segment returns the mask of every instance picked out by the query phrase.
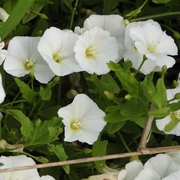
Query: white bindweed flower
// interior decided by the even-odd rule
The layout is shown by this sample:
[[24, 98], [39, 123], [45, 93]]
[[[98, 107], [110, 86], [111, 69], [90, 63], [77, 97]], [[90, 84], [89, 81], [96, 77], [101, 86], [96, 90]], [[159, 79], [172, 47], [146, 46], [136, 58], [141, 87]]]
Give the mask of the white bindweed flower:
[[[177, 171], [176, 171], [172, 173], [168, 176], [162, 179], [163, 180], [179, 180], [180, 176], [180, 170], [179, 170]], [[153, 180], [154, 180], [154, 179], [153, 178]]]
[[[144, 164], [144, 168], [151, 169], [156, 172], [155, 175], [156, 173], [160, 176], [160, 180], [161, 179], [167, 176], [176, 171], [178, 167], [176, 165], [173, 161], [168, 154], [160, 154], [156, 155], [157, 156], [151, 158]], [[149, 173], [149, 175], [152, 175], [152, 173]], [[154, 180], [153, 178], [152, 180]]]
[[14, 76], [19, 77], [25, 76], [26, 74], [33, 73], [35, 77], [35, 79], [42, 83], [47, 83], [51, 80], [53, 76], [55, 76], [53, 72], [50, 69], [47, 63], [42, 58], [37, 50], [37, 46], [39, 42], [40, 38], [41, 37], [14, 37], [10, 42], [8, 47], [8, 51], [7, 56], [4, 63], [4, 68], [6, 72]]
[[153, 71], [161, 71], [161, 68], [165, 65], [169, 68], [173, 66], [175, 63], [175, 59], [167, 55], [177, 55], [177, 47], [173, 39], [164, 32], [162, 30], [158, 24], [151, 20], [152, 21], [147, 21], [139, 23], [133, 23], [133, 25], [129, 24], [127, 27], [125, 34], [125, 44], [127, 51], [125, 52], [124, 57], [125, 61], [129, 60], [132, 61], [133, 66], [136, 70], [140, 68], [140, 71], [146, 75]]
[[166, 154], [168, 154], [177, 166], [177, 168], [178, 166], [180, 170], [180, 150], [178, 150], [176, 151], [167, 152]]
[[127, 164], [126, 163], [125, 169], [120, 171], [118, 176], [118, 180], [134, 180], [135, 178], [143, 168], [143, 164], [139, 161], [135, 160], [131, 162]]
[[152, 169], [150, 168], [146, 168], [140, 171], [140, 172], [134, 180], [145, 180], [143, 179], [150, 180], [161, 180], [161, 179], [158, 173]]
[[[179, 110], [171, 112], [170, 113], [169, 115], [161, 119], [157, 119], [156, 121], [156, 125], [159, 130], [165, 132], [167, 134], [171, 134], [175, 135], [180, 136], [180, 108]], [[168, 89], [166, 90], [167, 96], [167, 100], [172, 100], [174, 98], [175, 94], [179, 93], [180, 91], [180, 85], [175, 88], [173, 89]], [[169, 123], [173, 123], [174, 124], [172, 129], [168, 131], [165, 129], [166, 127]], [[171, 102], [171, 103], [176, 102], [179, 100], [174, 100], [172, 101]]]
[[6, 95], [2, 84], [2, 77], [0, 73], [0, 104], [3, 102]]
[[38, 46], [38, 51], [39, 51], [41, 55], [48, 64], [51, 69], [54, 73], [55, 74], [59, 76], [64, 76], [70, 74], [74, 72], [78, 72], [82, 71], [75, 59], [73, 49], [76, 41], [78, 37], [78, 35], [72, 32], [68, 31], [63, 31], [57, 28], [53, 27], [52, 27], [48, 29], [47, 29], [42, 36]]
[[78, 34], [79, 35], [83, 34], [86, 30], [87, 32], [87, 29], [85, 28], [81, 28], [78, 26], [77, 25], [74, 29], [74, 33]]
[[89, 144], [93, 144], [97, 139], [100, 133], [103, 129], [106, 124], [104, 120], [105, 114], [96, 104], [96, 103], [91, 100], [87, 95], [83, 94], [79, 94], [77, 95], [76, 95], [72, 103], [67, 106], [60, 108], [58, 112], [58, 115], [63, 118], [62, 122], [64, 123], [65, 127], [65, 141], [72, 142], [77, 140], [81, 142], [84, 142]]
[[0, 7], [0, 20], [2, 20], [4, 22], [8, 19], [9, 15], [4, 9]]
[[[4, 42], [1, 42], [0, 45], [0, 65], [1, 65], [6, 57], [7, 53], [7, 52], [4, 48], [3, 50], [4, 46]], [[0, 40], [1, 40], [1, 39], [0, 38]]]
[[109, 32], [102, 29], [98, 27], [95, 27], [90, 30], [86, 32], [79, 36], [74, 47], [75, 57], [81, 68], [91, 74], [95, 73], [99, 75], [108, 73], [110, 71], [107, 65], [107, 62], [112, 61], [116, 61], [118, 58], [118, 45], [117, 40], [113, 37], [111, 37]]
[[87, 18], [84, 22], [84, 28], [89, 30], [95, 27], [99, 27], [103, 29], [104, 30], [109, 31], [111, 36], [115, 37], [118, 43], [118, 48], [119, 56], [117, 61], [121, 60], [125, 51], [124, 43], [124, 39], [125, 25], [123, 17], [122, 17], [119, 15], [91, 15], [91, 16]]
[[[28, 170], [16, 171], [0, 173], [0, 179], [3, 180], [38, 180], [42, 179], [45, 180], [56, 180], [53, 177], [49, 176], [50, 175], [40, 177], [38, 172], [37, 169], [30, 169]], [[2, 156], [0, 158], [0, 163], [4, 164], [1, 167], [0, 165], [0, 169], [12, 168], [26, 166], [35, 165], [35, 161], [31, 158], [24, 155], [21, 155], [17, 156], [8, 156], [10, 157]]]

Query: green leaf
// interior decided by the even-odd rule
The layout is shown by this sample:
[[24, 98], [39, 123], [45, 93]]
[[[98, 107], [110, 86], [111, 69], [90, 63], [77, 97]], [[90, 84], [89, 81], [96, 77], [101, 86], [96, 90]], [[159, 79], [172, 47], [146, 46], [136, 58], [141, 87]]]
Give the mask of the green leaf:
[[18, 0], [17, 4], [16, 5], [10, 15], [6, 22], [3, 23], [3, 26], [0, 27], [0, 30], [1, 40], [4, 40], [20, 22], [24, 16], [33, 4], [35, 0]]
[[58, 117], [54, 117], [54, 118], [50, 120], [42, 121], [39, 119], [35, 122], [33, 134], [31, 134], [31, 138], [30, 141], [26, 142], [25, 146], [27, 147], [30, 146], [37, 146], [35, 147], [42, 145], [47, 144], [56, 140], [58, 140], [59, 133], [60, 134], [61, 134], [63, 130], [62, 131], [61, 125], [62, 123], [60, 118]]
[[153, 99], [155, 103], [156, 103], [159, 108], [161, 108], [167, 106], [167, 100], [166, 87], [164, 83], [164, 82], [163, 78], [159, 78], [156, 85], [156, 89]]
[[[96, 141], [93, 145], [92, 150], [92, 156], [94, 157], [98, 156], [102, 156], [106, 155], [106, 152], [108, 141], [98, 141], [100, 140]], [[105, 160], [101, 160], [103, 161], [96, 161], [95, 164], [97, 167], [97, 168], [101, 169], [105, 167], [106, 163]]]
[[40, 89], [39, 94], [42, 100], [47, 100], [47, 101], [51, 99], [52, 93], [52, 91], [49, 87], [45, 88], [41, 86]]
[[159, 78], [157, 82], [156, 86], [154, 85], [153, 80], [153, 73], [152, 73], [148, 75], [147, 75], [144, 80], [144, 81], [140, 83], [140, 85], [142, 92], [147, 99], [148, 100], [153, 104], [157, 105], [157, 107], [161, 109], [162, 108], [167, 106], [167, 98], [166, 89], [163, 78]]
[[126, 122], [127, 121], [122, 121], [124, 122], [109, 123], [108, 122], [106, 126], [105, 127], [106, 132], [107, 131], [108, 132], [106, 133], [113, 134], [118, 131], [123, 127]]
[[130, 70], [132, 66], [132, 63], [129, 61], [127, 61], [123, 63], [123, 66], [120, 66], [119, 64], [112, 62], [108, 63], [108, 67], [113, 71], [114, 71], [117, 77], [121, 83], [121, 84], [126, 91], [132, 96], [137, 97], [139, 96], [139, 90], [138, 88], [139, 84], [135, 77], [135, 76]]
[[147, 75], [146, 75], [143, 81], [141, 83], [140, 81], [140, 86], [143, 93], [146, 98], [151, 102], [152, 102], [152, 99], [154, 95], [155, 91], [155, 87], [153, 81], [153, 76], [154, 74], [152, 73]]
[[169, 114], [169, 110], [166, 106], [165, 108], [163, 108], [152, 110], [149, 111], [149, 115], [153, 115], [154, 117], [159, 119], [162, 118], [163, 118]]
[[28, 101], [31, 102], [32, 102], [35, 96], [39, 94], [38, 93], [32, 90], [29, 86], [19, 79], [17, 78], [15, 78], [15, 81], [19, 88], [21, 93], [22, 93], [23, 98]]
[[169, 132], [173, 130], [177, 125], [180, 121], [180, 120], [178, 120], [177, 118], [172, 120], [165, 126], [164, 130], [165, 132]]
[[50, 161], [48, 159], [42, 156], [33, 156], [33, 158], [37, 161], [41, 163], [48, 163]]
[[141, 10], [145, 5], [148, 1], [149, 0], [146, 0], [141, 6], [134, 10], [125, 15], [127, 17], [131, 17], [129, 18], [136, 17], [140, 12], [141, 14]]
[[120, 111], [122, 115], [123, 116], [128, 117], [133, 119], [135, 117], [139, 117], [143, 115], [145, 112], [146, 114], [146, 111], [142, 104], [135, 98], [133, 98], [129, 100], [123, 104], [120, 110]]
[[119, 4], [119, 0], [103, 0], [103, 5], [104, 9], [102, 10], [104, 10], [104, 14], [110, 14], [111, 11], [115, 9], [118, 5]]
[[172, 0], [152, 0], [153, 3], [160, 4], [165, 4], [171, 1]]
[[112, 93], [118, 93], [120, 90], [119, 86], [117, 84], [110, 74], [102, 75], [101, 79], [98, 78], [96, 74], [94, 74], [86, 78], [87, 80], [92, 82], [94, 86], [93, 87], [93, 92], [95, 88], [96, 92], [99, 92], [100, 95], [106, 99], [108, 98], [104, 95], [104, 91], [108, 91]]
[[72, 4], [72, 2], [75, 0], [65, 0], [63, 1], [66, 6], [72, 10], [73, 9]]
[[[68, 157], [62, 145], [63, 144], [59, 144], [59, 145], [54, 146], [56, 145], [51, 145], [48, 147], [49, 151], [55, 153], [58, 158], [60, 161], [64, 161], [67, 160]], [[68, 175], [70, 172], [70, 166], [69, 165], [65, 165], [64, 167], [63, 165], [63, 168]]]
[[177, 102], [169, 104], [170, 110], [172, 111], [176, 111], [180, 109], [180, 101]]
[[7, 110], [7, 113], [10, 114], [17, 120], [21, 123], [21, 132], [24, 137], [22, 138], [26, 141], [30, 140], [32, 136], [32, 134], [34, 130], [34, 126], [32, 122], [30, 120], [22, 111], [18, 110]]
[[122, 116], [122, 113], [121, 115], [120, 110], [116, 110], [116, 111], [111, 112], [106, 115], [104, 119], [106, 122], [114, 123], [118, 122], [122, 122], [128, 120], [128, 117], [126, 116]]

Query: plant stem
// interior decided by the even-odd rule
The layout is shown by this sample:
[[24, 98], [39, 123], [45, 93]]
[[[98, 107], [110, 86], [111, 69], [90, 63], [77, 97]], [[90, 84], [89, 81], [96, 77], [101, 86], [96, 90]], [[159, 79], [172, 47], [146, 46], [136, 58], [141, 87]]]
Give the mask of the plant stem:
[[128, 152], [132, 152], [131, 151], [124, 140], [124, 139], [121, 134], [120, 132], [119, 135], [123, 144]]
[[84, 163], [98, 161], [103, 160], [107, 160], [121, 158], [136, 156], [142, 155], [155, 154], [161, 153], [164, 152], [168, 152], [180, 150], [180, 146], [170, 146], [168, 147], [149, 148], [142, 149], [144, 150], [143, 151], [139, 151], [127, 153], [123, 153], [110, 155], [102, 156], [93, 157], [85, 158], [70, 160], [54, 162], [47, 163], [34, 165], [25, 166], [12, 168], [0, 169], [0, 173], [18, 171], [23, 170], [27, 170], [32, 169], [52, 167], [68, 165]]
[[[143, 133], [141, 137], [141, 139], [138, 149], [138, 151], [140, 151], [146, 148], [146, 145], [148, 137], [150, 133], [151, 128], [153, 120], [154, 120], [154, 116], [153, 115], [149, 115], [148, 119], [147, 120], [146, 124], [144, 128]], [[153, 109], [154, 108], [152, 104], [151, 109]]]
[[158, 14], [146, 16], [132, 19], [131, 18], [130, 22], [140, 21], [149, 19], [153, 19], [165, 17], [170, 16], [180, 15], [180, 11], [176, 11], [178, 12], [171, 12]]
[[73, 11], [72, 10], [72, 14], [70, 22], [70, 29], [72, 30], [73, 23], [76, 10], [79, 0], [76, 0]]

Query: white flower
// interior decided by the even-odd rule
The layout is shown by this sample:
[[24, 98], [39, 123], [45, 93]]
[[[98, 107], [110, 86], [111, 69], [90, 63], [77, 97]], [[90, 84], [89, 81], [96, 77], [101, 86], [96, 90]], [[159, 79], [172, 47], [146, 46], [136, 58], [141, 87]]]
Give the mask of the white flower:
[[168, 154], [160, 154], [156, 155], [157, 156], [151, 158], [144, 164], [144, 168], [152, 169], [161, 177], [159, 178], [163, 178], [169, 175], [177, 170], [177, 167], [173, 161]]
[[8, 48], [8, 53], [4, 63], [4, 68], [6, 72], [14, 76], [19, 77], [25, 76], [25, 75], [31, 73], [29, 72], [33, 72], [36, 79], [37, 80], [42, 83], [47, 83], [51, 80], [54, 75], [50, 69], [48, 65], [42, 58], [37, 50], [37, 46], [40, 39], [40, 37], [14, 37], [10, 42]]
[[0, 7], [0, 20], [2, 20], [4, 22], [8, 19], [9, 15], [4, 9]]
[[0, 73], [0, 104], [3, 102], [6, 95], [2, 84], [2, 77]]
[[118, 180], [134, 180], [134, 179], [139, 173], [143, 168], [143, 164], [139, 161], [135, 160], [131, 162], [127, 164], [126, 163], [125, 169], [120, 171], [118, 176]]
[[127, 49], [127, 50], [124, 55], [124, 59], [127, 61], [128, 60], [132, 61], [133, 66], [136, 70], [140, 68], [141, 73], [147, 74], [153, 71], [161, 71], [161, 68], [165, 65], [169, 68], [173, 66], [175, 63], [175, 59], [167, 55], [177, 55], [177, 47], [173, 39], [164, 32], [161, 30], [160, 26], [156, 23], [152, 21], [146, 21], [143, 23], [135, 24], [135, 22], [132, 26], [131, 23], [127, 26], [127, 29], [125, 33], [125, 45]]
[[102, 28], [102, 29], [110, 32], [110, 35], [116, 38], [118, 43], [119, 56], [117, 61], [121, 60], [125, 51], [124, 42], [124, 37], [125, 25], [123, 17], [122, 17], [119, 15], [91, 15], [91, 16], [87, 18], [84, 22], [84, 28], [89, 30], [95, 27], [99, 27]]
[[[173, 134], [179, 136], [180, 136], [180, 108], [179, 110], [171, 112], [170, 113], [169, 115], [161, 119], [157, 119], [156, 121], [156, 125], [158, 129], [166, 133], [167, 134]], [[168, 89], [166, 90], [167, 96], [167, 100], [169, 100], [173, 99], [175, 94], [180, 92], [180, 85], [175, 88], [173, 89]], [[169, 131], [165, 130], [166, 125], [170, 124], [168, 123], [173, 123], [174, 125], [173, 129]], [[172, 101], [171, 102], [171, 103], [176, 102], [179, 100], [174, 100]]]
[[149, 168], [146, 168], [140, 171], [140, 172], [134, 180], [145, 180], [143, 179], [150, 180], [161, 180], [159, 174], [155, 171], [154, 170]]
[[106, 124], [104, 120], [105, 114], [96, 104], [96, 103], [91, 100], [87, 95], [83, 94], [79, 94], [77, 95], [76, 95], [72, 103], [65, 107], [60, 108], [58, 112], [58, 115], [63, 118], [62, 122], [64, 123], [65, 127], [65, 138], [64, 140], [69, 142], [76, 141], [76, 140], [90, 144], [93, 144], [97, 139], [100, 133], [103, 129]]
[[[37, 169], [30, 169], [28, 170], [16, 171], [0, 173], [0, 179], [3, 180], [38, 180], [42, 179], [45, 180], [54, 180], [54, 178], [50, 176], [44, 176], [40, 177], [38, 172]], [[4, 164], [1, 167], [0, 165], [0, 169], [12, 168], [25, 166], [34, 165], [35, 165], [35, 161], [31, 158], [24, 155], [21, 155], [17, 156], [11, 156], [7, 157], [3, 156], [0, 157], [0, 163]]]
[[81, 68], [91, 74], [95, 73], [99, 75], [108, 73], [110, 71], [107, 65], [107, 62], [112, 61], [116, 61], [118, 58], [118, 45], [117, 40], [113, 37], [111, 37], [109, 32], [102, 29], [98, 27], [95, 27], [88, 31], [87, 31], [78, 37], [78, 41], [77, 39], [74, 49], [75, 55], [75, 57]]
[[[0, 66], [2, 64], [7, 54], [7, 51], [3, 49], [4, 45], [4, 42], [1, 42], [0, 45]], [[0, 40], [1, 40], [1, 39], [0, 38]]]
[[176, 165], [178, 167], [179, 167], [180, 170], [180, 150], [176, 150], [178, 151], [173, 151], [165, 153], [169, 155]]
[[179, 170], [177, 171], [176, 171], [172, 173], [168, 176], [162, 179], [163, 180], [179, 180], [180, 176], [180, 170]]
[[51, 69], [56, 75], [60, 76], [64, 76], [74, 72], [78, 72], [82, 70], [81, 69], [75, 59], [73, 49], [78, 36], [77, 34], [67, 31], [63, 31], [57, 28], [53, 27], [51, 27], [44, 32], [43, 36], [42, 36], [38, 46], [38, 51], [39, 51], [41, 55], [48, 64]]
[[86, 30], [87, 32], [87, 29], [85, 28], [81, 28], [78, 26], [77, 25], [74, 29], [74, 33], [78, 34], [79, 35], [83, 34]]

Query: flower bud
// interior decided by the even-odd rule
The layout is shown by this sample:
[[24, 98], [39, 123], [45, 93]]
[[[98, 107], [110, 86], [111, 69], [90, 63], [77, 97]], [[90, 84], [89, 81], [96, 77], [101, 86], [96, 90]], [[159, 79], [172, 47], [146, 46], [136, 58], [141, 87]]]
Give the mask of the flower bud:
[[162, 74], [166, 74], [167, 70], [167, 66], [165, 64], [162, 68]]
[[104, 93], [109, 100], [113, 100], [114, 98], [114, 94], [108, 91], [104, 91]]
[[66, 95], [68, 99], [71, 99], [75, 97], [78, 93], [76, 90], [72, 89], [69, 91], [68, 91]]
[[125, 94], [125, 99], [128, 100], [129, 100], [133, 97], [129, 94], [127, 94], [126, 96]]
[[128, 19], [124, 19], [124, 23], [126, 27], [129, 23], [130, 23]]
[[92, 152], [92, 149], [86, 148], [83, 149], [84, 154], [88, 154]]
[[176, 99], [180, 99], [180, 93], [176, 93], [174, 97]]
[[173, 80], [172, 84], [175, 89], [179, 84], [176, 80]]

